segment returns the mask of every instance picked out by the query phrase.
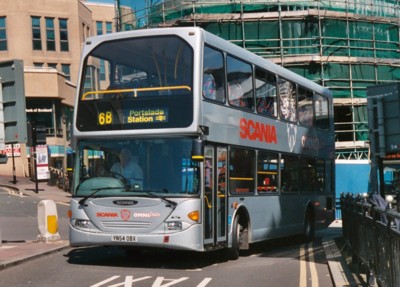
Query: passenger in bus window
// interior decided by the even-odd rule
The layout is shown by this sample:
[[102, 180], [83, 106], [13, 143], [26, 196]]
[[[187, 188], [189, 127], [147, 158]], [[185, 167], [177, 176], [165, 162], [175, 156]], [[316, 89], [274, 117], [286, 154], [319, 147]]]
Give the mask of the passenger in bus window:
[[275, 116], [275, 99], [271, 97], [263, 97], [257, 99], [257, 112], [263, 114], [270, 116]]
[[203, 96], [208, 99], [216, 100], [216, 84], [213, 75], [210, 73], [205, 72], [203, 76]]
[[239, 81], [233, 80], [228, 83], [228, 87], [229, 103], [234, 106], [243, 107], [247, 106], [243, 98], [243, 90], [241, 84], [240, 85]]
[[135, 158], [131, 152], [129, 148], [123, 148], [120, 153], [119, 157], [120, 161], [114, 164], [111, 169], [111, 172], [121, 175], [126, 179], [127, 179], [132, 186], [137, 186], [142, 188], [143, 180], [143, 174], [142, 169], [136, 161], [135, 163]]

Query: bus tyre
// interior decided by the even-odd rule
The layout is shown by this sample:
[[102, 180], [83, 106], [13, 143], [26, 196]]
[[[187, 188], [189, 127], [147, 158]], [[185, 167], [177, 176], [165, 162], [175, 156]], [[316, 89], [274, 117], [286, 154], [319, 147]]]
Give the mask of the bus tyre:
[[314, 240], [315, 232], [315, 220], [313, 214], [311, 210], [308, 210], [305, 217], [304, 228], [304, 234], [303, 234], [305, 243], [306, 242], [310, 242]]
[[236, 216], [233, 222], [232, 233], [232, 244], [231, 248], [228, 249], [228, 259], [233, 260], [235, 260], [239, 258], [240, 243], [241, 242], [242, 234], [242, 227], [239, 222], [239, 216]]

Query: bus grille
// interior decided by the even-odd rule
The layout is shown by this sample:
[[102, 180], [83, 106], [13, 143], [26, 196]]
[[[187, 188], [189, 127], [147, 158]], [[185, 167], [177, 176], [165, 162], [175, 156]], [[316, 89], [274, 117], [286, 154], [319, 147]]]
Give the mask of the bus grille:
[[149, 227], [152, 225], [148, 222], [121, 222], [105, 221], [107, 222], [102, 222], [103, 227], [108, 228], [125, 228], [140, 229], [144, 229]]

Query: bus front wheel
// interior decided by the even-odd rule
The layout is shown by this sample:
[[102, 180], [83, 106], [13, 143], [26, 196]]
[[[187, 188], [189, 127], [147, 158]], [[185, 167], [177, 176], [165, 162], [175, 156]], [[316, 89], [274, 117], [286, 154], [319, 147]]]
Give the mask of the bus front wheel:
[[230, 260], [234, 260], [238, 259], [239, 255], [240, 246], [243, 235], [243, 229], [239, 221], [239, 216], [236, 216], [233, 222], [232, 233], [232, 245], [228, 250], [228, 257]]

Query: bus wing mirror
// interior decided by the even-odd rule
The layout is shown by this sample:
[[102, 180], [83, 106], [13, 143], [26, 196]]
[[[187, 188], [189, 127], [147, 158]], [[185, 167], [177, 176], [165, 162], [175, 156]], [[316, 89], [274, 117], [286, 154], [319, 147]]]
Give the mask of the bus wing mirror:
[[192, 143], [192, 160], [197, 162], [202, 161], [203, 161], [204, 157], [204, 141], [200, 139], [194, 139]]

